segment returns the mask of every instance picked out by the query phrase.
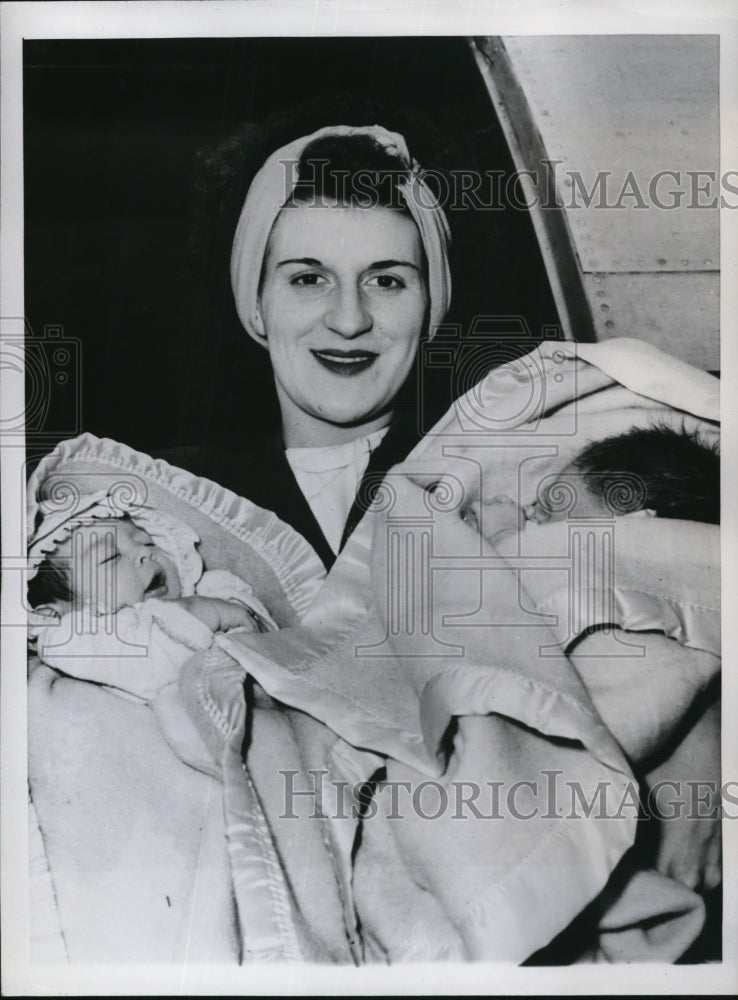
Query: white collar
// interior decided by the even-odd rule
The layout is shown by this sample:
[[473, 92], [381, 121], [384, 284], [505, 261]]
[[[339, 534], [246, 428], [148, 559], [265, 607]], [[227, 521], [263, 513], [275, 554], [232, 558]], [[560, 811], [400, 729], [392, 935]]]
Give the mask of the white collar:
[[368, 453], [373, 452], [387, 433], [389, 427], [384, 427], [367, 435], [336, 445], [286, 449], [286, 455], [292, 468], [307, 472], [324, 472], [335, 471], [355, 464]]

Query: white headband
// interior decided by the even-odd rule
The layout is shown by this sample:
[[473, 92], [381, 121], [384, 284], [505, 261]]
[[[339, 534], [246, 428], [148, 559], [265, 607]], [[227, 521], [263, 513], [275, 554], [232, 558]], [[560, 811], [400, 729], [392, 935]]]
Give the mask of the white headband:
[[404, 138], [377, 125], [357, 127], [339, 125], [326, 127], [283, 146], [270, 156], [253, 179], [244, 203], [235, 234], [231, 258], [231, 279], [238, 315], [247, 332], [262, 344], [258, 320], [258, 298], [261, 270], [272, 228], [279, 213], [292, 194], [299, 178], [297, 168], [304, 149], [316, 139], [329, 136], [368, 135], [403, 161], [410, 175], [399, 180], [398, 188], [419, 231], [427, 259], [430, 303], [430, 337], [444, 318], [450, 304], [451, 280], [448, 259], [450, 232], [445, 214], [423, 177], [423, 171], [410, 155]]

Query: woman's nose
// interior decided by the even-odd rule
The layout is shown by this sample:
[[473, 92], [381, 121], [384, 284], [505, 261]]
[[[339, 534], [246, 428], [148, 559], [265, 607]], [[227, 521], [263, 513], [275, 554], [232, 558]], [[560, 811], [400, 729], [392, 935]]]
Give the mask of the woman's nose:
[[335, 332], [346, 338], [352, 338], [369, 331], [373, 324], [373, 317], [367, 308], [359, 289], [354, 287], [343, 287], [336, 292], [326, 313], [325, 318], [326, 325]]

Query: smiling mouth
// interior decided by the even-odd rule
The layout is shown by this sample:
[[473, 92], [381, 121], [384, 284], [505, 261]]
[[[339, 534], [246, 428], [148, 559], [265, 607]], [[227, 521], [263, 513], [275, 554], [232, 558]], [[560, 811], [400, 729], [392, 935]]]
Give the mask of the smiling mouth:
[[369, 368], [379, 356], [376, 352], [358, 350], [342, 351], [328, 349], [326, 350], [311, 350], [312, 354], [322, 366], [333, 373], [346, 377], [357, 375]]
[[146, 597], [158, 597], [166, 595], [168, 591], [166, 576], [163, 570], [159, 570], [154, 576], [146, 588], [144, 593]]

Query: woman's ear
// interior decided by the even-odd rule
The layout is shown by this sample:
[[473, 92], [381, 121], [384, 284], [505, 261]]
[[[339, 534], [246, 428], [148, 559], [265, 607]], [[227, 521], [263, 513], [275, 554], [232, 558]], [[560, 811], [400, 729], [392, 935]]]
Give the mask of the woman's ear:
[[254, 320], [254, 331], [260, 339], [264, 341], [264, 346], [266, 346], [266, 341], [267, 339], [265, 326], [262, 314], [260, 300], [258, 300]]

